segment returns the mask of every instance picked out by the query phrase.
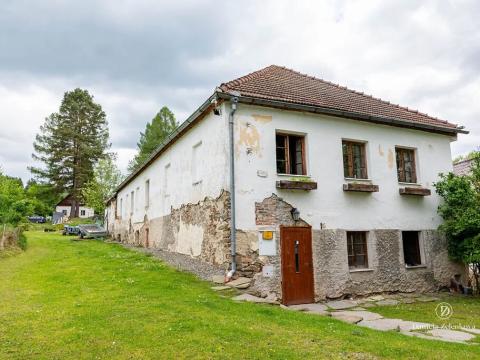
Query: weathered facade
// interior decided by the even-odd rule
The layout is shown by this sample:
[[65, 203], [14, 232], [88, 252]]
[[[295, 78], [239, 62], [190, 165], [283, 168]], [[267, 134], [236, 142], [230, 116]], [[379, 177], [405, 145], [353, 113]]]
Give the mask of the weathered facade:
[[[228, 270], [231, 265], [229, 168], [228, 125], [232, 95], [240, 99], [234, 120], [236, 251], [237, 274], [253, 278], [249, 291], [264, 296], [272, 294], [286, 302], [302, 301], [298, 286], [305, 288], [312, 285], [314, 300], [382, 292], [432, 291], [447, 285], [452, 274], [463, 273], [463, 266], [448, 260], [445, 240], [436, 230], [441, 221], [436, 211], [440, 199], [431, 188], [441, 172], [452, 171], [450, 144], [462, 130], [454, 125], [279, 67], [270, 67], [221, 86], [152, 157], [143, 168], [126, 179], [110, 202], [107, 211], [108, 228], [113, 237], [120, 241], [189, 255]], [[314, 103], [307, 106], [305, 101], [328, 96], [338, 99], [334, 111]], [[282, 97], [278, 94], [293, 84], [294, 91]], [[296, 228], [305, 229], [298, 241]]]

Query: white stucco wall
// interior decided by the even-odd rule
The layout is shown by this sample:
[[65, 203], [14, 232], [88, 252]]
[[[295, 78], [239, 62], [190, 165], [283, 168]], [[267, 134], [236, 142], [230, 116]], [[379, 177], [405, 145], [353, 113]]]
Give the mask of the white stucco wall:
[[[79, 209], [79, 217], [82, 218], [89, 218], [94, 216], [94, 210], [91, 208], [86, 207], [84, 206], [80, 206]], [[66, 211], [66, 215], [69, 217], [70, 217], [71, 207], [69, 206], [57, 206], [55, 210], [57, 212], [63, 213], [64, 209]], [[85, 212], [83, 216], [82, 214], [82, 210], [83, 211]]]
[[[425, 132], [320, 115], [250, 106], [241, 104], [236, 114], [236, 173], [237, 195], [237, 228], [247, 230], [255, 230], [255, 202], [259, 202], [275, 193], [300, 210], [302, 218], [316, 228], [337, 228], [353, 230], [392, 229], [416, 230], [437, 228], [441, 220], [436, 212], [439, 201], [432, 184], [438, 179], [438, 173], [452, 171], [450, 145], [451, 137]], [[318, 189], [309, 192], [275, 189], [276, 180], [289, 179], [294, 176], [277, 176], [276, 171], [275, 134], [278, 130], [306, 135], [306, 158], [308, 175], [318, 183]], [[346, 181], [343, 174], [342, 139], [367, 141], [367, 158], [368, 176], [372, 183], [379, 186], [379, 193], [362, 193], [344, 192], [342, 186]], [[395, 146], [411, 147], [416, 149], [418, 183], [432, 191], [432, 196], [420, 197], [399, 195], [395, 154]]]
[[[117, 214], [123, 221], [131, 219], [132, 223], [142, 222], [146, 214], [150, 220], [170, 214], [171, 206], [178, 208], [183, 204], [196, 203], [207, 197], [217, 198], [226, 186], [228, 178], [227, 148], [228, 142], [227, 115], [222, 105], [222, 114], [217, 116], [210, 112], [199, 122], [190, 129], [147, 168], [117, 193]], [[149, 180], [149, 206], [145, 207], [145, 189], [147, 180]], [[131, 210], [131, 196], [133, 190], [135, 199], [133, 214]], [[188, 247], [188, 252], [198, 252], [198, 248], [194, 246], [190, 250], [190, 245], [184, 245]], [[181, 229], [186, 234], [193, 233], [193, 229]], [[197, 159], [194, 166], [193, 159]]]

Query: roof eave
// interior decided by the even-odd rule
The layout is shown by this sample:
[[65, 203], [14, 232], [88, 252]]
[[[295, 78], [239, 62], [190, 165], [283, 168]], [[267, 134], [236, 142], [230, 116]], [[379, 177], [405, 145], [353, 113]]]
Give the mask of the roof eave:
[[[438, 133], [448, 135], [455, 135], [459, 133], [468, 134], [469, 132], [459, 127], [445, 127], [428, 124], [418, 123], [400, 119], [369, 115], [329, 108], [307, 105], [285, 101], [267, 99], [256, 97], [239, 95], [235, 94], [239, 102], [247, 104], [299, 111], [302, 111], [340, 117], [374, 123], [414, 129]], [[228, 99], [234, 95], [231, 93], [218, 91], [218, 97], [224, 99]]]

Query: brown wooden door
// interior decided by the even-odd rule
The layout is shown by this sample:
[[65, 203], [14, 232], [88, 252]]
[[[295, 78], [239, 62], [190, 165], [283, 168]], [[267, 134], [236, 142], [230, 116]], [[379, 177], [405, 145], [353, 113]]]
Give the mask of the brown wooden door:
[[282, 303], [286, 305], [309, 303], [314, 302], [314, 288], [313, 275], [312, 252], [312, 239], [310, 227], [280, 227], [282, 272]]

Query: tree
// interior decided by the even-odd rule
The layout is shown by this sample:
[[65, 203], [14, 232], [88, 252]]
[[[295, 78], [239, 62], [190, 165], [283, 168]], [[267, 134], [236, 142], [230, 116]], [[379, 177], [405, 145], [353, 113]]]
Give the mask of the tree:
[[30, 200], [34, 207], [33, 213], [37, 215], [47, 216], [52, 214], [54, 206], [60, 200], [62, 196], [55, 191], [54, 187], [49, 184], [45, 184], [36, 182], [36, 181], [32, 179], [27, 182], [25, 189], [26, 198]]
[[112, 154], [111, 155], [99, 160], [94, 169], [94, 177], [87, 183], [82, 192], [86, 205], [94, 209], [95, 213], [99, 214], [103, 214], [105, 209], [105, 203], [108, 198], [112, 196], [116, 188], [121, 182], [123, 180], [123, 176], [115, 164], [116, 156]]
[[108, 142], [109, 134], [106, 116], [100, 105], [94, 102], [88, 91], [77, 88], [71, 92], [65, 92], [59, 111], [46, 118], [34, 142], [34, 151], [33, 158], [43, 163], [43, 167], [30, 167], [31, 172], [39, 179], [43, 180], [52, 185], [57, 193], [70, 193], [73, 197], [72, 209], [71, 213], [78, 217], [79, 203], [82, 199], [82, 190], [87, 182], [93, 177], [93, 166], [97, 161], [105, 156], [105, 151], [109, 146]]
[[147, 123], [145, 131], [140, 133], [140, 139], [137, 145], [138, 149], [138, 153], [130, 163], [128, 168], [129, 172], [133, 172], [144, 163], [160, 144], [165, 140], [167, 136], [177, 128], [178, 124], [173, 113], [165, 106], [160, 109], [160, 110], [155, 116], [150, 123]]
[[33, 204], [26, 198], [25, 193], [21, 179], [8, 176], [0, 172], [0, 223], [4, 224], [6, 223], [16, 225], [27, 216], [32, 214], [33, 210]]
[[443, 203], [439, 206], [438, 211], [444, 220], [443, 224], [438, 228], [445, 234], [448, 244], [448, 251], [451, 258], [469, 265], [473, 273], [475, 285], [478, 293], [479, 288], [480, 266], [480, 152], [476, 152], [472, 157], [473, 163], [471, 174], [464, 176], [457, 176], [452, 173], [446, 174], [440, 174], [441, 180], [435, 184], [436, 191], [444, 199]]

